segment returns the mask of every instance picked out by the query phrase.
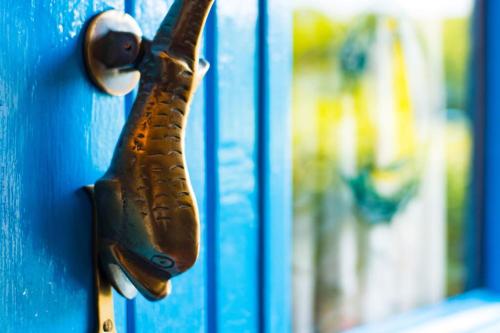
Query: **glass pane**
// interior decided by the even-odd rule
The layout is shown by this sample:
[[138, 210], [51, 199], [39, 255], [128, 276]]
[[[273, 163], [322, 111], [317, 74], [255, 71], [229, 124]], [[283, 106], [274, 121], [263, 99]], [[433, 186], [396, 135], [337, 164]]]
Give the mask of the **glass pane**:
[[337, 332], [362, 324], [382, 320], [391, 315], [436, 302], [463, 291], [466, 275], [464, 256], [464, 230], [468, 206], [467, 193], [470, 185], [472, 137], [467, 91], [470, 55], [470, 21], [473, 7], [471, 0], [395, 0], [389, 1], [295, 0], [294, 27], [293, 134], [294, 204], [294, 332]]

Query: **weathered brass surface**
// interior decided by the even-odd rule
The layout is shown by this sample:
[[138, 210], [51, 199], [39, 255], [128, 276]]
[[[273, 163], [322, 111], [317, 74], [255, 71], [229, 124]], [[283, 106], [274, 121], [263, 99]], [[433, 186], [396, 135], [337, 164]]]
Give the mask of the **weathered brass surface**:
[[141, 77], [137, 98], [118, 142], [111, 165], [106, 173], [95, 185], [95, 197], [98, 219], [99, 255], [101, 267], [106, 276], [116, 289], [129, 299], [135, 296], [135, 287], [147, 298], [153, 300], [164, 298], [171, 290], [170, 279], [190, 268], [196, 261], [199, 250], [199, 218], [196, 202], [187, 171], [184, 150], [185, 129], [190, 103], [196, 88], [208, 68], [207, 63], [199, 58], [200, 37], [213, 0], [176, 0], [165, 18], [152, 42], [149, 52], [145, 53], [138, 67]]
[[95, 208], [94, 186], [87, 186], [86, 190], [91, 200], [94, 209], [92, 231], [92, 254], [95, 296], [95, 303], [97, 318], [97, 326], [96, 333], [116, 333], [114, 314], [114, 308], [112, 291], [110, 283], [103, 277], [98, 264], [98, 239], [97, 235], [98, 227], [98, 220]]

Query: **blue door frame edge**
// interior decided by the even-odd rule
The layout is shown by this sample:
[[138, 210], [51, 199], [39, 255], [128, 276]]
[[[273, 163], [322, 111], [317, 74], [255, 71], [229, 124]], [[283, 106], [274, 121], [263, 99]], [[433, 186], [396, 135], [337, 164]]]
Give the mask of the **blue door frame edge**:
[[484, 266], [484, 286], [492, 291], [500, 292], [500, 197], [497, 192], [500, 187], [500, 73], [500, 38], [498, 38], [500, 31], [500, 2], [492, 0], [485, 0], [484, 18], [485, 22], [485, 35], [486, 39], [485, 48], [485, 100], [484, 131], [483, 135], [484, 145], [483, 193], [484, 225], [484, 256], [483, 260]]

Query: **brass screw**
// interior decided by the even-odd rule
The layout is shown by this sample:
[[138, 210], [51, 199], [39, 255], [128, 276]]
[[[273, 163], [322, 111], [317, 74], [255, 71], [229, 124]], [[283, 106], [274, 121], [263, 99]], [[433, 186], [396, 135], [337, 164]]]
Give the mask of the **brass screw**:
[[113, 329], [113, 323], [111, 319], [107, 319], [103, 324], [103, 330], [106, 332], [111, 332]]

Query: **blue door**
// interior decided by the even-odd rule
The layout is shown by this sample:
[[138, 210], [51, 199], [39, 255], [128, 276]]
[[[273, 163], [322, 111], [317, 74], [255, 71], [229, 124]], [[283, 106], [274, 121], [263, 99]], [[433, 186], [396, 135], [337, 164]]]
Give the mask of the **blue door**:
[[[203, 86], [197, 92], [189, 120], [186, 138], [188, 166], [199, 206], [202, 225], [202, 243], [200, 257], [194, 268], [173, 280], [173, 294], [163, 301], [152, 303], [140, 297], [130, 302], [115, 294], [116, 328], [120, 332], [290, 332], [290, 183], [288, 103], [290, 76], [290, 18], [287, 0], [217, 0], [206, 28], [204, 54], [212, 66]], [[101, 176], [109, 164], [115, 144], [132, 101], [132, 97], [111, 97], [100, 92], [88, 81], [82, 58], [82, 37], [86, 24], [91, 17], [104, 10], [114, 8], [127, 12], [136, 18], [147, 37], [151, 38], [172, 2], [163, 0], [93, 0], [49, 1], [0, 1], [0, 327], [2, 332], [52, 332], [95, 332], [95, 323], [91, 255], [91, 206], [81, 186], [92, 183]]]

